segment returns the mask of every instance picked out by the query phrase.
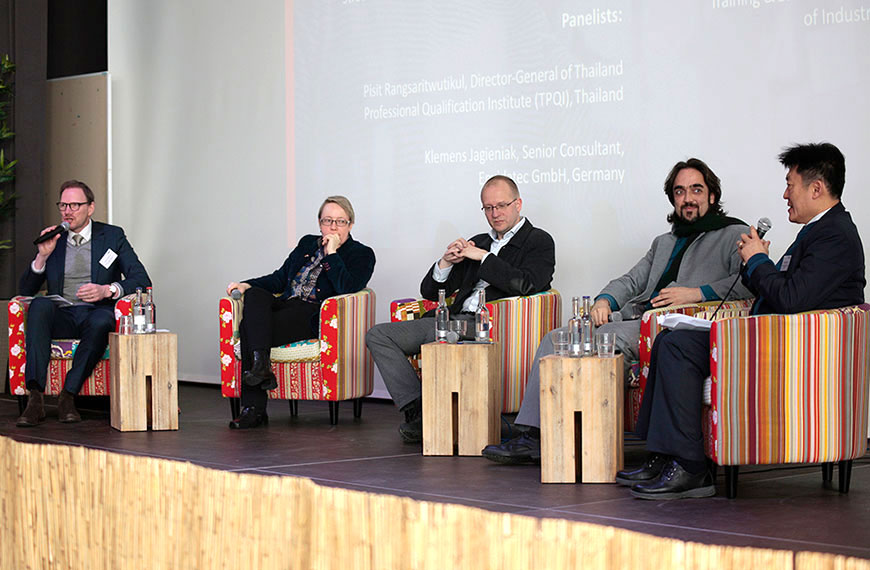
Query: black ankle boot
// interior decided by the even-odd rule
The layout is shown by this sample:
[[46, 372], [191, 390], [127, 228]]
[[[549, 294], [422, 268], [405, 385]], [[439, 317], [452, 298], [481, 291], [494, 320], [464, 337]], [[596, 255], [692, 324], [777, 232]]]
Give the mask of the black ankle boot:
[[264, 390], [272, 390], [278, 386], [276, 377], [272, 371], [270, 357], [270, 349], [258, 350], [253, 351], [253, 362], [251, 370], [243, 374], [243, 381], [250, 386], [258, 386]]
[[268, 425], [268, 417], [265, 410], [260, 410], [253, 406], [242, 408], [240, 415], [229, 423], [230, 429], [249, 429], [257, 427], [261, 425]]

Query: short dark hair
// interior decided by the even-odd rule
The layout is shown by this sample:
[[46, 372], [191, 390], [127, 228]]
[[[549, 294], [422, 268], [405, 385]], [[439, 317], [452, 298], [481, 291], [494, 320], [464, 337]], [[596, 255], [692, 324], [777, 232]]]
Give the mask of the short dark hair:
[[493, 184], [497, 182], [502, 182], [506, 183], [509, 187], [515, 199], [520, 197], [519, 189], [517, 185], [514, 180], [509, 177], [502, 175], [495, 175], [488, 179], [482, 187], [481, 192], [488, 187]]
[[799, 145], [794, 145], [783, 150], [778, 157], [782, 165], [789, 169], [793, 168], [803, 179], [804, 183], [809, 183], [819, 179], [823, 180], [831, 194], [835, 199], [840, 199], [845, 183], [845, 160], [843, 155], [837, 147], [830, 143], [825, 142]]
[[92, 190], [83, 182], [76, 180], [68, 180], [62, 184], [60, 188], [59, 197], [61, 197], [64, 191], [69, 188], [80, 188], [84, 193], [86, 197], [88, 203], [94, 203], [94, 195]]
[[[708, 210], [707, 215], [711, 214], [716, 215], [725, 215], [727, 212], [723, 209], [721, 199], [722, 193], [720, 179], [712, 170], [708, 165], [701, 160], [696, 158], [689, 158], [688, 160], [679, 162], [673, 167], [668, 175], [664, 184], [664, 190], [671, 204], [674, 205], [674, 198], [673, 191], [676, 178], [681, 171], [688, 168], [694, 169], [701, 173], [710, 194], [714, 196], [714, 201]], [[672, 212], [668, 216], [667, 221], [672, 224], [677, 217], [676, 212]]]

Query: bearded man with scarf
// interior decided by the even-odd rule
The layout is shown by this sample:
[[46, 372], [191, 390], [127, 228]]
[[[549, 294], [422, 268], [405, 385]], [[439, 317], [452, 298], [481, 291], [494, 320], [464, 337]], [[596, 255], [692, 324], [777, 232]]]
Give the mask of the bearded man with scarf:
[[[736, 246], [741, 234], [748, 232], [748, 226], [739, 219], [728, 217], [722, 207], [720, 180], [704, 162], [696, 158], [674, 164], [664, 184], [664, 191], [674, 208], [666, 220], [672, 225], [670, 231], [656, 237], [647, 253], [627, 273], [609, 282], [596, 297], [591, 313], [593, 321], [599, 332], [614, 332], [616, 340], [616, 349], [623, 353], [626, 365], [639, 357], [640, 318], [645, 310], [681, 304], [720, 300], [727, 294], [729, 299], [748, 298], [754, 296], [740, 283], [728, 292], [740, 270], [742, 261]], [[504, 464], [517, 464], [540, 461], [540, 443], [539, 362], [542, 357], [553, 354], [553, 331], [544, 337], [537, 350], [520, 410], [515, 421], [519, 435], [504, 443], [487, 446], [481, 453], [489, 459]]]

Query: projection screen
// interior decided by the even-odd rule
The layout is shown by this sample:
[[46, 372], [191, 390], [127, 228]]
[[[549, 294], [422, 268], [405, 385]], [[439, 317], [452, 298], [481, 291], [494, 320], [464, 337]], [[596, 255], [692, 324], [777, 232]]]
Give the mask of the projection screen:
[[[226, 281], [267, 273], [277, 267], [301, 235], [317, 232], [316, 211], [325, 195], [346, 194], [357, 209], [353, 236], [374, 248], [379, 259], [370, 286], [378, 293], [377, 321], [387, 321], [390, 299], [419, 296], [419, 281], [451, 240], [487, 229], [479, 198], [481, 183], [496, 172], [516, 179], [523, 198], [523, 215], [552, 234], [558, 247], [554, 285], [568, 302], [572, 295], [596, 294], [607, 281], [623, 273], [644, 254], [655, 235], [665, 232], [669, 205], [661, 187], [673, 163], [693, 156], [705, 160], [721, 178], [728, 213], [753, 224], [763, 215], [772, 219], [772, 255], [780, 256], [800, 228], [788, 222], [783, 193], [785, 172], [775, 158], [784, 145], [825, 140], [838, 145], [847, 158], [847, 180], [843, 200], [862, 232], [868, 227], [867, 137], [870, 3], [858, 0], [677, 0], [665, 3], [610, 1], [409, 2], [396, 0], [266, 1], [239, 6], [225, 1], [149, 2], [147, 10], [129, 1], [110, 1], [110, 69], [115, 79], [155, 80], [159, 107], [143, 94], [114, 88], [116, 118], [121, 104], [130, 118], [124, 126], [159, 127], [173, 153], [162, 152], [163, 143], [114, 129], [116, 200], [161, 200], [166, 209], [178, 198], [189, 204], [202, 199], [226, 201], [236, 231], [232, 240], [207, 217], [184, 215], [185, 226], [143, 224], [116, 208], [116, 219], [135, 226], [134, 244], [144, 240], [159, 283], [200, 292], [205, 299], [185, 308], [186, 294], [168, 293], [173, 310], [166, 324], [180, 333], [181, 370], [188, 378], [215, 382], [218, 375], [216, 305]], [[123, 32], [145, 12], [150, 13], [161, 39]], [[246, 175], [220, 180], [208, 173], [230, 162]], [[195, 233], [195, 265], [173, 251]], [[118, 187], [124, 181], [145, 181], [146, 187]], [[170, 113], [179, 104], [192, 113]], [[241, 80], [221, 91], [234, 75]]]

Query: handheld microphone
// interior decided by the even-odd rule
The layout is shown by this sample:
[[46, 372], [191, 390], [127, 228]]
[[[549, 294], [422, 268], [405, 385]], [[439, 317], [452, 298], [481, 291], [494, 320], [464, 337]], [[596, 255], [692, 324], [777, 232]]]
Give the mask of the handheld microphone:
[[241, 291], [239, 289], [235, 288], [230, 291], [230, 295], [232, 299], [237, 300], [241, 299], [242, 295]]
[[757, 232], [759, 238], [763, 238], [764, 235], [771, 229], [772, 225], [770, 219], [766, 217], [763, 217], [758, 220], [756, 228]]
[[70, 227], [70, 222], [64, 221], [57, 226], [51, 231], [41, 235], [35, 239], [33, 243], [36, 245], [40, 244], [51, 239], [65, 231], [67, 231]]
[[[757, 223], [756, 230], [759, 238], [762, 238], [772, 227], [771, 221], [766, 217], [761, 217]], [[721, 308], [736, 284], [740, 277], [739, 272], [731, 286], [711, 316], [710, 320], [712, 321]]]

